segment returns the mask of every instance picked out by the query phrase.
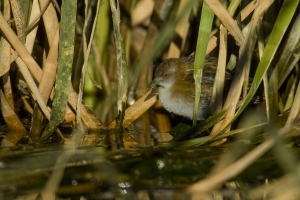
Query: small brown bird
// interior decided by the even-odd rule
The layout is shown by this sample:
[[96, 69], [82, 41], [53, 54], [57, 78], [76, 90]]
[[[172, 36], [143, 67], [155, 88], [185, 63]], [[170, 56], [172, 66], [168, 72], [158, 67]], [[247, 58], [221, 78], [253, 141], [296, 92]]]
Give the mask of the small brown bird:
[[[194, 69], [194, 56], [190, 56], [185, 58], [174, 58], [168, 59], [162, 62], [157, 68], [155, 72], [155, 78], [150, 84], [147, 88], [152, 88], [158, 85], [158, 93], [159, 99], [166, 110], [173, 113], [177, 115], [183, 116], [192, 119], [193, 117], [193, 112], [195, 93], [195, 83], [193, 75]], [[200, 120], [206, 119], [208, 116], [208, 110], [213, 90], [213, 84], [214, 84], [217, 66], [217, 59], [212, 57], [206, 56], [205, 65], [203, 71], [201, 86], [201, 93], [197, 119]], [[228, 73], [226, 73], [226, 80], [230, 80], [232, 76]]]

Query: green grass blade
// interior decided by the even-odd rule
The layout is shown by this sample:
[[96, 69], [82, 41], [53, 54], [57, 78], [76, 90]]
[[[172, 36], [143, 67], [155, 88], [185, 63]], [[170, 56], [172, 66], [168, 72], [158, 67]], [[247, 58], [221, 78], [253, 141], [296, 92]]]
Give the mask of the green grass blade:
[[75, 28], [76, 22], [77, 4], [77, 0], [71, 0], [62, 2], [61, 11], [60, 37], [59, 46], [59, 51], [58, 64], [57, 75], [54, 93], [54, 97], [52, 107], [52, 111], [50, 121], [42, 135], [42, 140], [46, 139], [56, 130], [58, 126], [64, 119], [65, 114], [66, 110], [69, 93], [71, 77], [71, 73], [73, 60], [74, 48]]
[[253, 79], [253, 82], [249, 91], [249, 92], [240, 108], [235, 115], [232, 121], [233, 121], [239, 116], [249, 103], [253, 97], [259, 86], [263, 78], [263, 77], [267, 70], [270, 65], [271, 61], [272, 61], [280, 43], [281, 43], [283, 37], [291, 21], [296, 9], [299, 2], [300, 1], [290, 0], [286, 0], [283, 4], [276, 21], [272, 32], [270, 36], [270, 38], [264, 50], [264, 52], [261, 60], [259, 63], [257, 70]]
[[201, 91], [201, 87], [202, 71], [204, 67], [204, 64], [206, 55], [206, 51], [213, 20], [214, 16], [214, 14], [210, 8], [209, 8], [205, 2], [203, 3], [202, 12], [198, 34], [197, 45], [195, 55], [194, 69], [195, 89], [195, 100], [194, 104], [193, 121], [193, 125], [196, 125], [197, 120], [197, 116], [198, 110]]
[[123, 129], [123, 121], [125, 113], [126, 103], [127, 99], [128, 81], [128, 76], [127, 63], [125, 50], [123, 40], [120, 31], [120, 8], [119, 1], [116, 2], [112, 0], [110, 0], [110, 4], [112, 13], [113, 24], [114, 30], [114, 35], [116, 47], [117, 55], [117, 61], [118, 83], [118, 98], [117, 102], [118, 106], [118, 114], [115, 132], [116, 130], [116, 140], [118, 147], [124, 147], [123, 138], [122, 139]]

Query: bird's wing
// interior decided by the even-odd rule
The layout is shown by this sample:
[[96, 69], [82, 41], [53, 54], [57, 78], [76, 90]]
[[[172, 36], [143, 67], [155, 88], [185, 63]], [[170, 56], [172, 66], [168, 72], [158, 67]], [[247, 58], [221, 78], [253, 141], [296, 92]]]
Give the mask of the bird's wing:
[[193, 73], [194, 73], [194, 69], [188, 69], [186, 74], [184, 78], [185, 82], [186, 81], [194, 82], [194, 78]]

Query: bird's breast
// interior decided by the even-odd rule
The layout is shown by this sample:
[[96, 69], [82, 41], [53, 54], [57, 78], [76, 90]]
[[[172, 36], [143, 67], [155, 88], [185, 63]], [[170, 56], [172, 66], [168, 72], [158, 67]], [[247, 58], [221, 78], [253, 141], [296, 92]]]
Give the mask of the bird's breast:
[[[174, 92], [169, 89], [163, 88], [159, 88], [159, 99], [166, 110], [173, 113], [177, 115], [183, 116], [187, 118], [192, 119], [193, 117], [194, 99], [194, 95], [190, 94], [191, 96], [179, 94], [174, 93]], [[199, 107], [198, 111], [198, 115], [197, 120], [202, 120], [206, 118], [207, 116], [208, 104], [205, 102], [203, 102], [203, 98], [201, 98]]]

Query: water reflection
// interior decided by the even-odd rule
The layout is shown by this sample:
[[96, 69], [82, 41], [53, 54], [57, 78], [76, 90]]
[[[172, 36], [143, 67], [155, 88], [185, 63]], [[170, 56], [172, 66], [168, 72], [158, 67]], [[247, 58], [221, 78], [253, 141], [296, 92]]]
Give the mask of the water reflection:
[[[124, 199], [131, 197], [135, 199], [142, 199], [146, 196], [150, 199], [172, 199], [174, 195], [183, 197], [186, 199], [192, 199], [194, 194], [187, 194], [183, 192], [186, 187], [206, 177], [220, 156], [227, 149], [218, 147], [213, 148], [201, 147], [185, 149], [157, 148], [126, 149], [115, 151], [108, 151], [106, 146], [95, 146], [93, 147], [81, 147], [73, 153], [66, 165], [61, 182], [56, 195], [61, 197], [80, 196], [107, 199], [115, 198]], [[62, 154], [63, 147], [55, 147], [41, 148], [39, 149], [2, 151], [0, 155], [1, 168], [0, 179], [0, 196], [4, 197], [16, 198], [33, 192], [37, 193], [41, 192], [55, 165], [57, 158]], [[235, 179], [245, 183], [247, 189], [263, 183], [266, 178], [272, 179], [278, 177], [282, 173], [271, 155], [264, 157], [251, 166], [242, 174]], [[233, 188], [225, 185], [222, 190], [213, 191], [226, 196], [243, 192], [240, 187]]]

